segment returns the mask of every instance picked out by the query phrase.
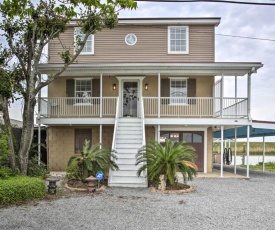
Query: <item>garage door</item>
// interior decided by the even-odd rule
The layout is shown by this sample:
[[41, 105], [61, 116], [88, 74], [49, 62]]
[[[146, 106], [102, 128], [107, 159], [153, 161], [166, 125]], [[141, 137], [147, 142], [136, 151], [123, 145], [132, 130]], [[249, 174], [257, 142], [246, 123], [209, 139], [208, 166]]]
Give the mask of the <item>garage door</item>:
[[166, 139], [170, 139], [175, 142], [184, 141], [195, 148], [197, 156], [196, 163], [199, 172], [203, 172], [204, 170], [204, 132], [202, 131], [161, 131], [160, 136], [160, 141], [163, 145], [164, 144]]

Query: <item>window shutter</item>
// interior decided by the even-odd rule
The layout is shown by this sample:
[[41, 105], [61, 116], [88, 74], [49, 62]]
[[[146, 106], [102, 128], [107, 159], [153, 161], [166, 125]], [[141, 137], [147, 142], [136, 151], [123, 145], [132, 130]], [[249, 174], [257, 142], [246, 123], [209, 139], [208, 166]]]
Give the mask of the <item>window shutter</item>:
[[[170, 97], [170, 79], [161, 79], [161, 97]], [[167, 99], [161, 99], [161, 104], [169, 104], [170, 100], [171, 99], [165, 98]]]
[[[187, 93], [187, 97], [196, 97], [196, 79], [188, 79]], [[196, 99], [189, 99], [188, 102], [188, 104], [196, 104]]]
[[[92, 82], [92, 97], [100, 97], [100, 80], [98, 79], [93, 79]], [[98, 104], [100, 103], [100, 99], [98, 98], [94, 98], [92, 99], [93, 101], [92, 105], [93, 104]]]
[[[66, 82], [66, 97], [74, 97], [75, 95], [74, 96], [75, 86], [75, 80], [73, 79], [67, 79]], [[74, 99], [70, 99], [72, 98], [66, 100], [68, 105], [72, 105], [74, 101]]]

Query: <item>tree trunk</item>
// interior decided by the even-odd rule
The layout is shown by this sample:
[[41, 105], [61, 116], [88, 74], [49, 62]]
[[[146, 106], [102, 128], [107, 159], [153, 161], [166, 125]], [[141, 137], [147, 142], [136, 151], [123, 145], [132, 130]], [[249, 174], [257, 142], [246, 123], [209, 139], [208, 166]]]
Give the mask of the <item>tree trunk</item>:
[[7, 131], [8, 137], [8, 144], [10, 153], [9, 157], [10, 165], [11, 169], [14, 170], [16, 169], [16, 158], [15, 153], [13, 140], [13, 136], [12, 129], [9, 116], [8, 104], [8, 100], [5, 98], [1, 96], [0, 97], [0, 111], [2, 111], [3, 115], [4, 125], [6, 133]]
[[22, 175], [26, 175], [27, 173], [28, 166], [29, 154], [33, 138], [34, 117], [34, 111], [35, 105], [36, 103], [35, 98], [28, 98], [26, 97], [24, 102], [23, 121], [22, 133], [21, 135], [20, 148], [18, 154], [19, 158], [20, 172]]

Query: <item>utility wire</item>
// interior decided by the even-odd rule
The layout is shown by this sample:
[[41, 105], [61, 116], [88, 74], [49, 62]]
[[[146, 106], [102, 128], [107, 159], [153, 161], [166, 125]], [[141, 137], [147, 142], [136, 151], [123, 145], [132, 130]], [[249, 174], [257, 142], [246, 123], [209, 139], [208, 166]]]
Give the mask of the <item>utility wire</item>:
[[220, 34], [216, 34], [214, 35], [223, 36], [234, 37], [239, 38], [243, 38], [256, 40], [269, 41], [275, 42], [275, 40], [274, 39], [262, 38], [250, 37], [242, 36], [234, 35]]
[[275, 6], [275, 3], [259, 2], [253, 2], [237, 1], [225, 0], [227, 1], [221, 0], [136, 0], [134, 1], [141, 2], [166, 2], [179, 3], [192, 2], [196, 2], [219, 3], [239, 4], [252, 5], [272, 6]]

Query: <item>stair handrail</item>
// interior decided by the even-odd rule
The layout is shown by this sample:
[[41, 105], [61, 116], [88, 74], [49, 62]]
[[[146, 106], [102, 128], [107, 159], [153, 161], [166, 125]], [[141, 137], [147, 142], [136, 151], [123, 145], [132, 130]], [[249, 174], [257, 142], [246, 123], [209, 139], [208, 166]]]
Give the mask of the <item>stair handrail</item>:
[[115, 150], [115, 146], [116, 148], [115, 144], [117, 129], [118, 120], [119, 116], [119, 97], [117, 97], [116, 111], [115, 122], [114, 127], [113, 138], [112, 145], [112, 149]]
[[[116, 110], [115, 120], [114, 127], [113, 137], [112, 146], [112, 150], [115, 150], [115, 146], [116, 148], [115, 144], [117, 129], [118, 120], [119, 116], [119, 97], [117, 97]], [[111, 180], [112, 174], [111, 172], [113, 171], [110, 169], [109, 168], [109, 173], [108, 186]]]
[[140, 105], [141, 109], [140, 110], [141, 114], [142, 128], [142, 146], [144, 146], [146, 144], [145, 139], [145, 123], [144, 108], [143, 97], [141, 97], [141, 101]]
[[[142, 128], [142, 146], [145, 146], [146, 145], [145, 136], [145, 121], [144, 108], [143, 97], [141, 97], [141, 102], [140, 104], [141, 108], [140, 110], [141, 114], [140, 118], [141, 116]], [[148, 180], [146, 179], [147, 175], [147, 168], [144, 172], [145, 181], [147, 185], [148, 188]]]

